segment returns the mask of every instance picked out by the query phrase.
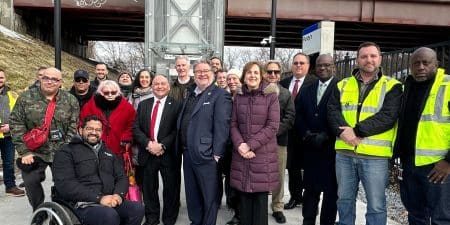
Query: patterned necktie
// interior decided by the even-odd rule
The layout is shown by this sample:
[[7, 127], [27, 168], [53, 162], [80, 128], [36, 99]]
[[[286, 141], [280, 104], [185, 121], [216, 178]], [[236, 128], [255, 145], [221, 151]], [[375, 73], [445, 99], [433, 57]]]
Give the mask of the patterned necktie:
[[151, 115], [150, 132], [150, 137], [151, 141], [155, 141], [155, 135], [154, 130], [156, 122], [157, 115], [158, 113], [158, 109], [160, 104], [160, 100], [157, 100], [155, 105], [153, 109], [152, 115]]
[[296, 79], [295, 82], [292, 92], [292, 98], [294, 101], [298, 93], [298, 89], [299, 83], [300, 80]]

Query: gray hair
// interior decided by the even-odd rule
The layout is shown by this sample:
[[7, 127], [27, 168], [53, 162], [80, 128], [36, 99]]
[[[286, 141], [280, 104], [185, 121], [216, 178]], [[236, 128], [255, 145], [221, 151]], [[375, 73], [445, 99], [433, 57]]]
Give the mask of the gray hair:
[[196, 66], [200, 64], [206, 64], [210, 67], [208, 68], [211, 69], [211, 66], [209, 62], [207, 61], [209, 60], [199, 60], [195, 62], [193, 66], [194, 71], [196, 67]]
[[187, 63], [189, 66], [190, 64], [190, 62], [188, 57], [184, 55], [179, 55], [175, 57], [175, 63], [177, 60], [184, 59]]

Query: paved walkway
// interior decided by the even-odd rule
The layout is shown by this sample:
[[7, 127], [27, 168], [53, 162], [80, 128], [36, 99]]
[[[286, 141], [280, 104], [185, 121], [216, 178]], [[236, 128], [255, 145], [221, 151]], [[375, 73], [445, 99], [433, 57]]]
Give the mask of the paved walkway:
[[[32, 212], [26, 197], [13, 197], [5, 196], [4, 187], [3, 185], [0, 189], [0, 225], [28, 225], [29, 223]], [[286, 225], [300, 225], [302, 220], [301, 213], [301, 207], [296, 208], [291, 210], [285, 210], [284, 213], [287, 219]], [[178, 218], [177, 225], [185, 225], [189, 224], [187, 214], [187, 209], [186, 209], [184, 188], [182, 186], [181, 203], [180, 213]], [[217, 225], [225, 225], [228, 220], [232, 217], [232, 213], [227, 209], [223, 201], [217, 220]], [[364, 225], [365, 223], [364, 215], [365, 211], [365, 205], [361, 202], [357, 202], [357, 218], [356, 225]], [[49, 170], [47, 170], [47, 178], [44, 184], [46, 193], [50, 193], [50, 186], [52, 185], [51, 178], [51, 174]], [[273, 225], [277, 224], [271, 215], [271, 211], [269, 207], [269, 224]], [[284, 200], [287, 201], [289, 198], [289, 194], [286, 188]], [[388, 225], [399, 225], [389, 220]], [[20, 175], [17, 180], [18, 185], [21, 182]], [[50, 196], [46, 196], [47, 202]], [[269, 204], [271, 199], [269, 195]], [[287, 187], [287, 182], [285, 186]]]

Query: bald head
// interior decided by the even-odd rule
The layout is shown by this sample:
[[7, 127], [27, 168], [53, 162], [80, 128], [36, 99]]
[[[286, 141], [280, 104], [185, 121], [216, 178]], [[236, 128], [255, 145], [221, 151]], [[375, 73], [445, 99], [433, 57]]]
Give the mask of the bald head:
[[316, 64], [317, 63], [320, 61], [324, 60], [333, 62], [333, 57], [329, 54], [322, 54], [318, 56], [316, 60]]
[[170, 91], [170, 87], [168, 79], [165, 76], [161, 75], [156, 75], [153, 80], [151, 85], [153, 93], [156, 98], [161, 99], [168, 95], [169, 91]]
[[60, 77], [61, 78], [62, 78], [62, 74], [60, 70], [56, 68], [52, 67], [48, 68], [44, 70], [44, 75], [47, 74], [54, 74]]
[[335, 68], [334, 61], [333, 57], [329, 54], [322, 54], [321, 56], [320, 54], [316, 60], [316, 65], [315, 69], [317, 77], [323, 82], [324, 82], [330, 79], [335, 73]]
[[429, 48], [425, 47], [421, 47], [412, 53], [410, 63], [412, 75], [415, 81], [422, 82], [428, 80], [433, 79], [436, 73], [438, 66], [437, 56], [435, 51]]
[[52, 67], [45, 69], [43, 75], [41, 79], [41, 83], [40, 87], [43, 94], [47, 97], [53, 97], [58, 91], [61, 86], [62, 82], [62, 75], [61, 71], [53, 67]]

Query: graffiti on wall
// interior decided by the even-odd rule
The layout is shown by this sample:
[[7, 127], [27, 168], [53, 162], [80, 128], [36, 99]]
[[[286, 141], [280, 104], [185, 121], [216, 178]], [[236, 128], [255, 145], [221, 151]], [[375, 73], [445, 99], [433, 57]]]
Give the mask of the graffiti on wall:
[[[108, 0], [75, 0], [77, 6], [80, 7], [94, 7], [98, 8], [102, 7], [102, 5], [106, 4]], [[129, 1], [138, 2], [138, 0], [137, 0], [131, 0]]]
[[106, 0], [75, 0], [77, 6], [82, 7], [95, 7], [99, 8], [100, 7], [108, 1]]

